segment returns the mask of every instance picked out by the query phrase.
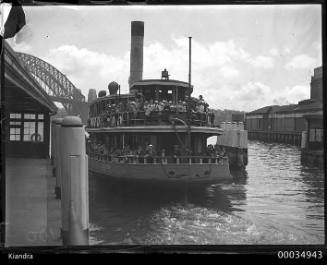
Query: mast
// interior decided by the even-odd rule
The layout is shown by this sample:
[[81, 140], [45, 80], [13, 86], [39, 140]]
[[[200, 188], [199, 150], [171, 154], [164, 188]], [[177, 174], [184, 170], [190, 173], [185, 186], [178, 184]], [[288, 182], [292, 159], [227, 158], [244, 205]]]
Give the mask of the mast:
[[188, 76], [189, 78], [188, 80], [190, 92], [191, 90], [191, 43], [192, 37], [188, 37], [189, 39], [189, 72]]
[[[187, 123], [188, 127], [187, 132], [187, 141], [186, 145], [189, 150], [191, 150], [191, 115], [190, 108], [189, 104], [190, 102], [187, 102]], [[189, 77], [188, 81], [189, 85], [189, 96], [188, 94], [189, 98], [191, 94], [191, 54], [191, 42], [192, 38], [190, 35], [189, 40], [189, 72], [188, 77]], [[190, 101], [190, 97], [189, 100]]]

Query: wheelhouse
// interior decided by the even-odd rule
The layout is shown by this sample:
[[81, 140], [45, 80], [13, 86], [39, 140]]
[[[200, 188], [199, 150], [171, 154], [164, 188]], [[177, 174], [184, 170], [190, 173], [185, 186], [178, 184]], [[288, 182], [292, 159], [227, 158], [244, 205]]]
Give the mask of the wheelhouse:
[[164, 100], [171, 101], [174, 105], [180, 101], [184, 101], [186, 96], [190, 96], [193, 90], [193, 86], [191, 86], [187, 83], [182, 81], [174, 80], [168, 80], [160, 79], [162, 80], [154, 79], [150, 79], [148, 80], [144, 80], [133, 83], [131, 87], [131, 91], [135, 93], [135, 92], [142, 93], [146, 101], [153, 100], [161, 101]]

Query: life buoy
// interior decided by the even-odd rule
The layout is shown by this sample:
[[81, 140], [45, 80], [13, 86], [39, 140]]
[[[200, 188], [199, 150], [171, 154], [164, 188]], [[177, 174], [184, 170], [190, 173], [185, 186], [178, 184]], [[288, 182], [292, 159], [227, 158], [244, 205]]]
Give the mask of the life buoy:
[[39, 133], [35, 133], [31, 135], [31, 141], [33, 141], [37, 142], [41, 141], [41, 135]]

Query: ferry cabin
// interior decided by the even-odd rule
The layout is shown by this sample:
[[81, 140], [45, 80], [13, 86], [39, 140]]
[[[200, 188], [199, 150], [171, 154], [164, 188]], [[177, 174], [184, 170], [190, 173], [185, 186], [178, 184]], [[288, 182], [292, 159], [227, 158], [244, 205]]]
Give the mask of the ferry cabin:
[[[130, 89], [131, 93], [122, 95], [116, 94], [100, 97], [91, 103], [88, 127], [88, 131], [90, 134], [90, 141], [94, 143], [105, 145], [108, 151], [113, 150], [122, 149], [128, 146], [132, 150], [149, 145], [153, 146], [157, 154], [164, 150], [166, 155], [172, 155], [174, 150], [174, 146], [179, 146], [181, 151], [181, 155], [191, 155], [196, 156], [205, 155], [207, 144], [207, 138], [213, 136], [222, 134], [222, 129], [213, 126], [213, 118], [211, 114], [203, 112], [194, 113], [189, 109], [181, 111], [176, 107], [180, 102], [186, 101], [190, 104], [190, 98], [193, 88], [188, 83], [175, 80], [164, 80], [144, 80], [135, 82]], [[148, 101], [153, 100], [170, 102], [171, 110], [153, 111], [147, 116], [144, 110], [132, 111], [128, 109], [129, 104], [136, 102], [141, 93], [144, 101]], [[115, 118], [114, 124], [109, 118], [110, 114], [106, 111], [106, 107], [110, 104], [119, 110], [114, 114]], [[184, 152], [187, 148], [192, 152]]]

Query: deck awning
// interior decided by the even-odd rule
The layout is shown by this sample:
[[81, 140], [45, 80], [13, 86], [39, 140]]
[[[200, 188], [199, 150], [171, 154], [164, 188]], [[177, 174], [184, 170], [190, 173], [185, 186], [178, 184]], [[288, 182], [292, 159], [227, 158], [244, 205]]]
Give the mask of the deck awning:
[[[96, 128], [86, 128], [87, 132], [92, 133], [125, 133], [123, 132], [130, 133], [176, 133], [174, 132], [183, 133], [187, 133], [188, 128], [184, 126], [175, 126], [175, 130], [171, 125], [157, 125], [149, 126], [151, 125], [147, 126], [124, 126], [118, 127]], [[219, 135], [223, 134], [223, 130], [221, 128], [215, 127], [193, 126], [190, 127], [192, 133], [202, 133], [210, 135]]]

